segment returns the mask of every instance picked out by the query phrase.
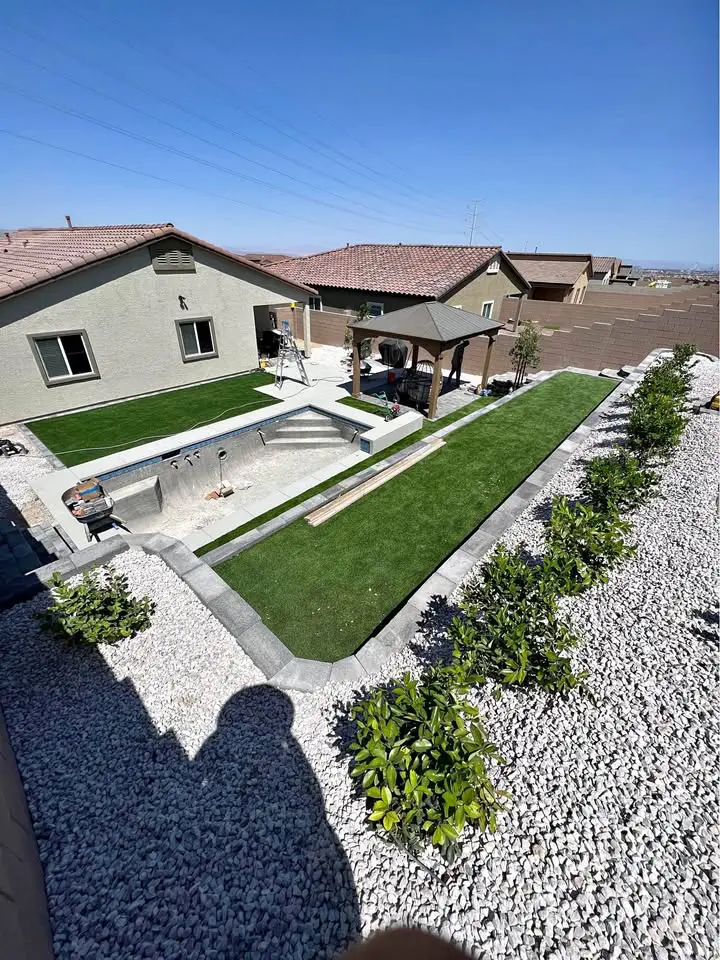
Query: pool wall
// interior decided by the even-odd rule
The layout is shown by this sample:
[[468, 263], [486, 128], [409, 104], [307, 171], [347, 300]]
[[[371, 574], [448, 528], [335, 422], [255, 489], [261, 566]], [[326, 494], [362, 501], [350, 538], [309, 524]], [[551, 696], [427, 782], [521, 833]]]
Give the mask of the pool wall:
[[[199, 462], [213, 462], [213, 473], [202, 478], [204, 485], [214, 486], [218, 483], [217, 451], [224, 444], [252, 447], [263, 442], [257, 429], [265, 430], [303, 413], [317, 413], [328, 417], [341, 426], [348, 439], [359, 432], [353, 448], [324, 471], [307, 478], [307, 489], [379, 451], [421, 427], [424, 418], [418, 413], [407, 413], [390, 422], [379, 421], [377, 416], [327, 400], [314, 399], [310, 402], [297, 398], [276, 405], [271, 412], [267, 408], [213, 423], [43, 475], [32, 482], [32, 487], [49, 511], [53, 521], [80, 550], [88, 545], [84, 526], [73, 517], [64, 505], [62, 497], [69, 488], [90, 477], [99, 477], [111, 493], [114, 488], [152, 477], [160, 470], [170, 470], [169, 461], [179, 458], [186, 466], [185, 456]], [[259, 515], [303, 491], [299, 489], [285, 497], [259, 501], [251, 511], [238, 511], [238, 517], [231, 514], [182, 539], [194, 550], [255, 516]], [[148, 501], [163, 494], [149, 487], [137, 492]]]

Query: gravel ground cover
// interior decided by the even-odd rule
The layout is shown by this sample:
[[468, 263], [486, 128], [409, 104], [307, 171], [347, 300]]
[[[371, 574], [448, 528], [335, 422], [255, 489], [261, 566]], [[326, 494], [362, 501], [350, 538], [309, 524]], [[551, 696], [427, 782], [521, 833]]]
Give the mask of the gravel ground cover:
[[52, 467], [45, 456], [40, 453], [36, 445], [24, 434], [10, 426], [0, 427], [0, 436], [22, 444], [28, 448], [28, 454], [9, 457], [0, 457], [0, 518], [18, 520], [20, 513], [29, 525], [49, 520], [49, 513], [39, 500], [30, 486], [30, 481], [41, 475], [52, 471]]
[[[716, 892], [712, 873], [717, 842], [718, 740], [713, 703], [717, 657], [717, 416], [693, 416], [677, 454], [662, 471], [661, 495], [633, 515], [638, 555], [610, 574], [609, 583], [564, 602], [566, 613], [585, 638], [577, 654], [578, 666], [588, 670], [594, 698], [506, 692], [497, 702], [488, 686], [478, 694], [490, 733], [509, 762], [495, 776], [514, 796], [495, 836], [470, 835], [452, 869], [427, 856], [423, 865], [365, 831], [363, 801], [354, 796], [337, 743], [346, 733], [338, 705], [358, 694], [350, 685], [292, 697], [270, 689], [220, 625], [158, 559], [128, 552], [115, 561], [138, 593], [148, 592], [159, 602], [154, 624], [144, 635], [98, 652], [61, 650], [35, 628], [31, 614], [45, 602], [40, 597], [1, 616], [0, 698], [26, 786], [46, 873], [57, 958], [328, 957], [356, 934], [404, 922], [434, 929], [482, 958], [709, 958], [716, 955]], [[625, 408], [621, 401], [503, 539], [541, 547], [543, 503], [552, 492], [574, 493], [584, 459], [611, 446], [621, 433]], [[414, 670], [443, 651], [443, 627], [452, 611], [441, 605], [411, 647], [385, 666], [383, 677]], [[696, 366], [695, 397], [705, 400], [717, 389], [718, 365], [704, 360]]]

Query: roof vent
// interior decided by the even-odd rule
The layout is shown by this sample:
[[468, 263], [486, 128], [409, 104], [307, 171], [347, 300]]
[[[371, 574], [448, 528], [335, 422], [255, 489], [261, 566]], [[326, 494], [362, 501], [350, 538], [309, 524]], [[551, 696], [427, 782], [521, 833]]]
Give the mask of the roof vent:
[[65, 215], [65, 219], [67, 224], [68, 229], [73, 229], [73, 226], [70, 215]]

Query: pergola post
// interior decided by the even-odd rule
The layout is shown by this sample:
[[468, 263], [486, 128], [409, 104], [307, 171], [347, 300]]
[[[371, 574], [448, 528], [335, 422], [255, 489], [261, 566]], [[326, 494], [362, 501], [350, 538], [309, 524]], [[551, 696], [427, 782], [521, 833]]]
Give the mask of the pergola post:
[[492, 336], [489, 336], [486, 354], [484, 364], [481, 383], [481, 389], [485, 389], [488, 381], [493, 344], [494, 344], [496, 338]]
[[412, 372], [416, 372], [419, 353], [419, 344], [415, 343], [412, 348], [411, 367]]
[[355, 398], [359, 398], [361, 393], [360, 382], [360, 341], [356, 333], [353, 337], [352, 351], [353, 361], [353, 379], [352, 396]]
[[434, 419], [436, 415], [438, 399], [442, 382], [442, 362], [443, 354], [441, 353], [434, 357], [433, 371], [431, 387], [429, 399], [428, 414], [428, 419]]

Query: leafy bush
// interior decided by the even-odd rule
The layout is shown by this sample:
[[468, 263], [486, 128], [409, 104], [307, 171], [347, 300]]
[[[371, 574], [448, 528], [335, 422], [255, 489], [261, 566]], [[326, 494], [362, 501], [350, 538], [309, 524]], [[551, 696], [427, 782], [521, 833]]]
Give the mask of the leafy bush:
[[550, 691], [567, 692], [585, 678], [574, 674], [571, 662], [566, 653], [577, 643], [577, 639], [558, 616], [556, 586], [553, 580], [547, 577], [543, 565], [532, 565], [525, 558], [521, 547], [510, 553], [502, 544], [482, 567], [480, 582], [465, 588], [462, 606], [466, 619], [455, 617], [448, 633], [454, 644], [454, 659], [476, 673], [480, 673], [509, 685], [524, 686], [534, 685]]
[[656, 395], [661, 395], [672, 399], [676, 405], [682, 406], [689, 390], [690, 382], [690, 375], [684, 366], [678, 364], [672, 359], [667, 359], [656, 364], [649, 369], [631, 397], [631, 403], [633, 407], [639, 403], [647, 402], [650, 397]]
[[656, 472], [642, 465], [641, 461], [626, 450], [620, 450], [608, 456], [597, 456], [587, 463], [580, 485], [582, 493], [595, 511], [604, 512], [620, 511], [634, 508], [650, 496], [659, 479]]
[[503, 792], [495, 790], [487, 771], [487, 761], [503, 762], [495, 747], [488, 739], [478, 717], [478, 710], [462, 697], [468, 688], [458, 683], [456, 672], [442, 667], [431, 667], [417, 681], [407, 674], [390, 689], [380, 688], [351, 709], [357, 725], [356, 741], [349, 747], [355, 756], [351, 776], [360, 779], [361, 790], [372, 805], [368, 819], [378, 830], [411, 849], [417, 849], [427, 838], [452, 862], [457, 852], [457, 840], [467, 823], [495, 832], [497, 812], [502, 809]]
[[149, 627], [156, 605], [147, 597], [140, 599], [133, 597], [129, 590], [127, 577], [117, 573], [108, 565], [102, 572], [102, 579], [97, 571], [85, 573], [79, 583], [73, 585], [66, 582], [56, 573], [50, 582], [57, 602], [46, 611], [38, 615], [42, 628], [73, 645], [112, 643], [134, 636]]
[[634, 398], [627, 428], [627, 447], [643, 460], [656, 456], [667, 456], [678, 445], [688, 419], [678, 407], [677, 398], [661, 393], [651, 393], [636, 399]]
[[697, 352], [697, 347], [695, 344], [685, 343], [677, 343], [673, 349], [673, 359], [677, 365], [685, 366], [695, 355]]
[[595, 583], [607, 581], [607, 569], [634, 553], [634, 548], [626, 544], [625, 537], [630, 531], [630, 524], [620, 518], [614, 510], [600, 512], [582, 503], [571, 505], [567, 498], [563, 496], [554, 499], [546, 536], [547, 549], [543, 562], [544, 573], [555, 585], [559, 593], [567, 595], [581, 592]]

